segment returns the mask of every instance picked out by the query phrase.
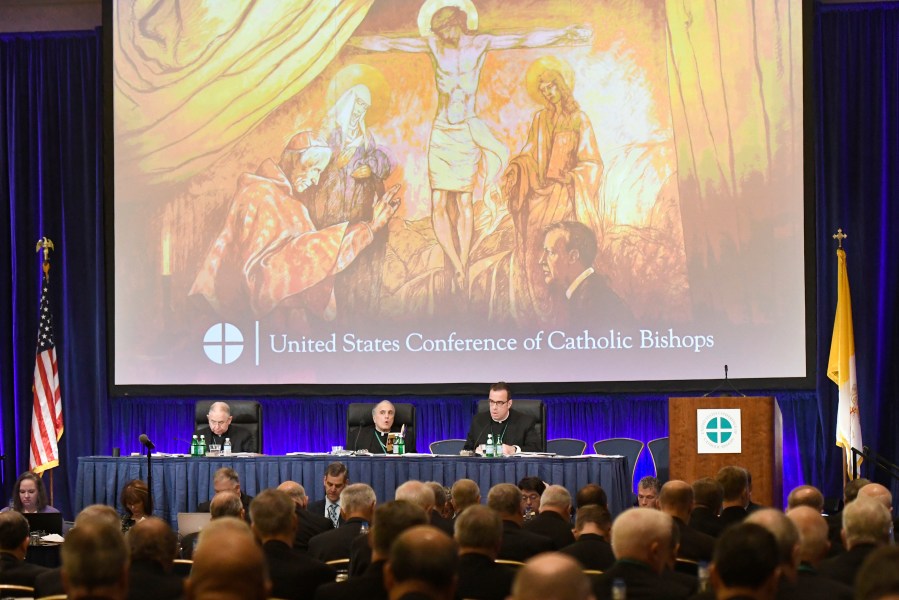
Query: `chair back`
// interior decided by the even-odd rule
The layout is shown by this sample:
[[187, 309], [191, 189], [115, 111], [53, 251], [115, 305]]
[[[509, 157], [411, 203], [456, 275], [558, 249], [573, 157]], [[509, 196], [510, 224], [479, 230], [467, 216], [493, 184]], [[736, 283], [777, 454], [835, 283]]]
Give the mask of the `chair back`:
[[699, 564], [697, 561], [680, 558], [676, 558], [674, 567], [674, 571], [697, 577], [698, 575]]
[[[353, 450], [357, 431], [361, 425], [366, 426], [373, 425], [372, 412], [378, 403], [350, 403], [347, 408], [346, 431], [346, 438], [345, 449]], [[395, 427], [406, 425], [406, 437], [414, 440], [415, 428], [415, 405], [407, 403], [394, 403], [395, 413], [394, 423]]]
[[668, 481], [670, 476], [669, 465], [669, 437], [663, 437], [652, 440], [647, 443], [647, 447], [650, 453], [654, 465], [656, 476], [663, 484]]
[[29, 586], [10, 584], [0, 584], [0, 598], [34, 598], [34, 588]]
[[[547, 424], [545, 403], [541, 400], [535, 399], [521, 399], [513, 398], [513, 409], [518, 412], [533, 417], [536, 421], [535, 429], [536, 428], [540, 445], [539, 451], [546, 452], [546, 438]], [[489, 399], [483, 399], [478, 402], [477, 409], [478, 413], [489, 412]]]
[[611, 455], [620, 455], [625, 457], [627, 462], [626, 469], [626, 473], [630, 481], [630, 485], [628, 489], [633, 493], [634, 477], [637, 461], [645, 444], [642, 441], [631, 438], [609, 438], [595, 442], [593, 446], [596, 454]]
[[586, 441], [572, 438], [559, 438], [555, 439], [547, 440], [546, 445], [547, 452], [562, 456], [579, 456], [583, 454], [587, 445]]
[[430, 453], [436, 455], [459, 455], [463, 448], [465, 443], [465, 439], [448, 439], [431, 442], [429, 446]]
[[180, 577], [185, 578], [189, 576], [191, 572], [192, 568], [193, 561], [191, 560], [178, 558], [174, 560], [173, 565], [172, 572]]
[[226, 402], [230, 408], [232, 419], [232, 424], [237, 425], [250, 432], [257, 443], [254, 452], [261, 453], [263, 447], [262, 412], [260, 403], [256, 401], [240, 400], [207, 400], [197, 402], [195, 406], [195, 429], [200, 426], [208, 425], [207, 415], [212, 404], [219, 401]]

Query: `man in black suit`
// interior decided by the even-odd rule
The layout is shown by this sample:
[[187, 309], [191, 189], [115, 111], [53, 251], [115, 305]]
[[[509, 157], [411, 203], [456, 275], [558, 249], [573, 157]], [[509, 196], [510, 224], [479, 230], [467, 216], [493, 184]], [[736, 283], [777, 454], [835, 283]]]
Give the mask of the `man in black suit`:
[[560, 552], [573, 557], [586, 569], [604, 571], [616, 561], [609, 541], [612, 521], [610, 513], [606, 507], [595, 505], [587, 505], [580, 508], [577, 513], [574, 533], [576, 541], [572, 544], [561, 549]]
[[626, 328], [633, 320], [631, 313], [619, 296], [611, 289], [605, 277], [596, 272], [593, 267], [598, 248], [595, 234], [590, 227], [575, 221], [555, 221], [544, 229], [543, 251], [539, 262], [546, 283], [553, 292], [558, 324], [567, 324], [573, 332], [586, 328], [598, 331], [610, 327], [618, 329]]
[[50, 571], [50, 569], [25, 562], [26, 553], [30, 542], [29, 525], [24, 516], [18, 511], [11, 510], [0, 514], [0, 583], [34, 587], [37, 576]]
[[420, 525], [411, 528], [398, 536], [391, 548], [388, 561], [384, 568], [385, 585], [391, 599], [396, 600], [454, 600], [456, 596], [456, 575], [459, 559], [456, 544], [450, 536], [430, 525]]
[[232, 417], [229, 404], [219, 401], [212, 404], [207, 414], [208, 426], [199, 426], [194, 433], [196, 436], [204, 435], [207, 445], [216, 444], [223, 447], [227, 438], [231, 441], [232, 452], [240, 452], [255, 453], [260, 451], [254, 435], [248, 430], [237, 425], [232, 425]]
[[480, 490], [478, 485], [474, 480], [464, 478], [455, 481], [451, 489], [451, 500], [454, 519], [458, 518], [464, 510], [472, 506], [480, 504], [481, 500]]
[[315, 514], [307, 510], [308, 498], [302, 485], [296, 482], [288, 480], [281, 483], [277, 489], [286, 493], [295, 504], [295, 511], [298, 521], [297, 529], [293, 547], [300, 552], [307, 552], [309, 540], [316, 535], [334, 528], [333, 522], [319, 514]]
[[334, 581], [337, 572], [327, 565], [293, 549], [292, 545], [294, 541], [298, 522], [294, 503], [286, 493], [275, 489], [267, 489], [260, 493], [251, 504], [251, 527], [261, 543], [272, 585], [270, 595], [274, 597], [295, 600], [313, 599], [316, 590], [320, 585]]
[[498, 558], [523, 562], [533, 556], [542, 552], [548, 552], [553, 550], [553, 542], [547, 537], [526, 531], [522, 528], [523, 518], [521, 510], [521, 491], [513, 484], [501, 483], [492, 487], [488, 493], [487, 506], [499, 514], [503, 522], [503, 539]]
[[[238, 495], [244, 510], [245, 519], [249, 520], [249, 505], [253, 498], [245, 493], [241, 488], [239, 475], [233, 468], [227, 467], [223, 467], [216, 470], [213, 477], [213, 490], [215, 494], [222, 492], [232, 492]], [[211, 500], [199, 504], [197, 508], [197, 512], [210, 512]]]
[[[249, 516], [242, 503], [242, 498], [233, 491], [223, 491], [216, 494], [209, 503], [209, 511], [211, 514], [211, 520], [214, 520], [226, 517], [233, 517], [249, 522]], [[188, 560], [193, 559], [193, 552], [199, 538], [200, 532], [198, 531], [183, 536], [181, 542], [181, 558]]]
[[823, 561], [820, 570], [825, 576], [850, 586], [855, 583], [855, 577], [866, 557], [877, 548], [891, 542], [892, 524], [891, 514], [882, 504], [871, 498], [863, 498], [860, 493], [857, 499], [844, 508], [842, 535], [847, 550], [843, 553]]
[[513, 584], [510, 600], [543, 600], [550, 598], [557, 600], [594, 600], [589, 579], [582, 571], [579, 564], [570, 557], [556, 553], [540, 555], [530, 560], [518, 572]]
[[480, 600], [504, 600], [509, 594], [515, 574], [511, 569], [495, 562], [503, 537], [503, 521], [494, 510], [482, 505], [470, 507], [456, 519], [455, 538], [459, 546], [458, 597]]
[[361, 576], [344, 581], [320, 586], [315, 595], [315, 600], [357, 600], [361, 598], [368, 600], [387, 600], [387, 592], [384, 581], [384, 566], [389, 556], [391, 547], [398, 536], [409, 528], [427, 523], [427, 516], [421, 508], [405, 501], [394, 501], [384, 503], [375, 510], [369, 537], [372, 550], [372, 561], [369, 567]]
[[[776, 596], [778, 581], [778, 547], [774, 536], [765, 528], [753, 523], [740, 523], [723, 532], [716, 545], [710, 570], [710, 581], [717, 598], [751, 598], [761, 600], [773, 600]], [[632, 597], [628, 588], [628, 598]]]
[[786, 515], [794, 524], [799, 533], [799, 564], [795, 585], [780, 587], [778, 596], [782, 598], [799, 600], [803, 598], [831, 598], [835, 600], [851, 600], [853, 596], [853, 589], [825, 577], [817, 571], [821, 562], [827, 554], [830, 544], [828, 538], [828, 523], [817, 509], [807, 506], [799, 505], [789, 510]]
[[695, 561], [710, 561], [716, 539], [691, 527], [687, 524], [693, 507], [693, 488], [684, 481], [672, 480], [665, 483], [661, 488], [658, 501], [660, 509], [672, 518], [679, 531], [680, 541], [677, 556], [679, 558]]
[[264, 600], [269, 597], [271, 585], [268, 576], [263, 552], [250, 528], [245, 521], [233, 518], [222, 518], [210, 522], [203, 530], [194, 557], [191, 572], [186, 582], [186, 597], [190, 600], [221, 600], [225, 598], [238, 598], [242, 600]]
[[723, 501], [723, 488], [714, 478], [706, 477], [693, 482], [692, 486], [694, 497], [694, 502], [689, 521], [689, 526], [703, 533], [716, 537], [721, 533], [721, 525], [718, 518]]
[[744, 468], [736, 466], [727, 466], [720, 469], [716, 475], [716, 480], [721, 484], [723, 491], [723, 497], [722, 510], [718, 520], [722, 531], [729, 526], [743, 521], [748, 514], [747, 507], [750, 497], [748, 473]]
[[524, 530], [551, 538], [556, 551], [575, 542], [570, 520], [572, 506], [570, 493], [565, 487], [558, 485], [551, 485], [546, 487], [540, 499], [539, 514], [524, 525]]
[[324, 562], [349, 558], [352, 542], [359, 535], [363, 524], [370, 524], [377, 501], [374, 490], [366, 484], [358, 483], [345, 487], [340, 495], [339, 502], [345, 521], [340, 527], [317, 535], [310, 539], [308, 555]]
[[183, 579], [172, 571], [177, 549], [177, 535], [166, 522], [157, 517], [148, 517], [133, 526], [129, 531], [126, 540], [130, 553], [131, 562], [130, 567], [128, 600], [180, 600], [184, 591]]
[[[355, 451], [360, 450], [365, 450], [373, 454], [388, 454], [388, 433], [400, 433], [402, 427], [395, 424], [395, 406], [388, 400], [383, 400], [372, 409], [372, 422], [361, 424], [351, 424], [348, 430], [347, 449]], [[415, 452], [415, 443], [414, 428], [407, 428], [404, 435], [405, 451], [410, 454]]]
[[68, 598], [75, 600], [81, 598], [102, 598], [106, 600], [124, 600], [128, 593], [129, 560], [127, 547], [121, 531], [121, 524], [97, 519], [84, 522], [71, 529], [60, 549], [62, 568], [62, 580]]
[[325, 498], [309, 504], [308, 509], [312, 514], [321, 515], [331, 520], [335, 529], [343, 524], [345, 520], [341, 513], [340, 496], [342, 492], [349, 483], [347, 466], [340, 462], [336, 461], [331, 463], [326, 467], [323, 482]]
[[536, 422], [533, 417], [520, 413], [512, 409], [513, 402], [510, 389], [506, 383], [499, 382], [492, 385], [489, 392], [489, 412], [476, 414], [472, 420], [464, 446], [465, 450], [473, 451], [486, 442], [487, 436], [491, 434], [496, 444], [502, 448], [502, 454], [510, 455], [521, 451], [530, 452], [540, 451], [542, 445], [535, 427]]
[[451, 516], [451, 508], [447, 501], [447, 490], [443, 485], [435, 481], [424, 482], [432, 491], [434, 495], [434, 507], [431, 511], [430, 516], [430, 523], [434, 526], [453, 537], [454, 529], [454, 522]]

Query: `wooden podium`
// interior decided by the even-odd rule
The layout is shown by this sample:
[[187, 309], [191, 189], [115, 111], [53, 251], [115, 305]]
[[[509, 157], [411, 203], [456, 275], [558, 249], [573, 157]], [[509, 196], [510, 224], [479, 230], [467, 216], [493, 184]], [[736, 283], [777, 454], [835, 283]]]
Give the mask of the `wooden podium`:
[[[752, 497], [754, 502], [771, 507], [782, 508], [782, 414], [774, 397], [670, 397], [669, 401], [670, 479], [679, 479], [690, 483], [702, 477], [714, 477], [720, 468], [730, 465], [740, 466], [748, 469], [752, 476]], [[699, 454], [698, 449], [698, 432], [697, 413], [698, 409], [740, 409], [742, 452], [721, 454]]]

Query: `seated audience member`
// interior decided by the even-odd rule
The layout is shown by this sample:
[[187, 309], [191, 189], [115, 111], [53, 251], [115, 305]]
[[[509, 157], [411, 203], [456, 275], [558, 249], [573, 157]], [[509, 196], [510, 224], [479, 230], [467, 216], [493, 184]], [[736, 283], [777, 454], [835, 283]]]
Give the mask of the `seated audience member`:
[[333, 524], [330, 520], [319, 514], [315, 514], [307, 510], [308, 500], [304, 487], [295, 481], [284, 481], [276, 488], [287, 493], [294, 503], [298, 522], [296, 535], [293, 546], [297, 551], [304, 552], [308, 551], [308, 543], [311, 538], [320, 533], [333, 529]]
[[849, 586], [854, 585], [855, 577], [865, 558], [878, 547], [892, 543], [892, 520], [889, 511], [880, 503], [870, 498], [860, 496], [843, 509], [843, 523], [842, 535], [846, 551], [821, 563], [820, 571], [823, 575]]
[[521, 509], [521, 492], [514, 484], [501, 483], [492, 487], [488, 493], [487, 505], [498, 513], [503, 522], [503, 539], [498, 558], [523, 562], [539, 553], [553, 551], [553, 542], [547, 537], [529, 532], [522, 528], [523, 520]]
[[[824, 518], [816, 508], [801, 505], [789, 510], [786, 515], [794, 524], [799, 533], [799, 564], [795, 589], [783, 588], [779, 590], [778, 596], [782, 598], [821, 598], [828, 597], [838, 600], [850, 600], [852, 596], [852, 588], [823, 577], [817, 569], [829, 550], [828, 526]], [[797, 589], [799, 594], [793, 594]]]
[[747, 482], [748, 494], [747, 498], [748, 498], [746, 506], [747, 513], [750, 514], [755, 511], [766, 507], [754, 502], [752, 498], [753, 484], [752, 473], [746, 468]]
[[637, 505], [644, 508], [659, 509], [659, 503], [658, 501], [661, 489], [661, 483], [658, 478], [651, 476], [645, 476], [638, 481]]
[[12, 510], [22, 513], [59, 513], [57, 509], [49, 505], [46, 491], [40, 476], [30, 471], [26, 471], [19, 476], [14, 484], [11, 505], [3, 508], [0, 513]]
[[527, 476], [518, 481], [518, 486], [522, 494], [522, 511], [525, 522], [530, 521], [538, 513], [540, 504], [540, 499], [546, 488], [546, 484], [538, 477], [532, 476]]
[[616, 560], [609, 541], [612, 522], [611, 515], [607, 508], [596, 505], [588, 505], [579, 509], [576, 516], [574, 534], [576, 541], [572, 544], [561, 549], [560, 552], [576, 559], [585, 569], [603, 571], [609, 568]]
[[741, 598], [759, 600], [772, 600], [776, 597], [779, 574], [777, 542], [772, 534], [763, 527], [752, 523], [740, 523], [724, 531], [716, 544], [710, 571], [710, 581], [715, 593], [715, 597], [720, 599], [733, 598]]
[[892, 495], [889, 489], [878, 483], [869, 483], [859, 489], [858, 496], [872, 499], [879, 502], [892, 513]]
[[723, 487], [715, 479], [706, 477], [695, 481], [692, 485], [694, 497], [694, 502], [689, 521], [690, 527], [714, 537], [718, 536], [721, 531], [721, 524], [718, 517], [721, 511], [723, 500]]
[[271, 582], [271, 595], [277, 598], [295, 600], [312, 599], [317, 588], [322, 584], [334, 581], [337, 573], [332, 567], [292, 549], [298, 523], [294, 503], [286, 493], [273, 489], [266, 489], [254, 498], [250, 508], [252, 529], [261, 543]]
[[194, 557], [190, 575], [185, 584], [185, 600], [263, 600], [268, 598], [271, 585], [268, 576], [264, 555], [247, 523], [243, 520], [231, 517], [224, 517], [210, 522], [201, 533]]
[[549, 485], [541, 496], [539, 510], [539, 514], [524, 526], [525, 530], [534, 533], [545, 536], [551, 539], [556, 550], [563, 548], [572, 544], [575, 540], [572, 530], [571, 521], [571, 495], [565, 487], [558, 485]]
[[646, 508], [632, 508], [621, 513], [613, 522], [611, 544], [617, 561], [594, 581], [594, 593], [599, 600], [612, 598], [613, 582], [620, 578], [626, 586], [628, 600], [657, 600], [686, 598], [693, 591], [662, 575], [672, 562], [674, 544], [672, 538], [675, 528], [671, 518], [663, 512]]
[[507, 384], [499, 381], [491, 386], [489, 394], [489, 411], [478, 413], [474, 416], [463, 448], [472, 452], [485, 443], [488, 435], [491, 434], [496, 444], [501, 444], [502, 454], [509, 455], [519, 452], [535, 452], [540, 450], [542, 446], [534, 418], [514, 410], [511, 393]]
[[[249, 517], [249, 505], [253, 498], [245, 493], [241, 488], [239, 475], [233, 468], [227, 467], [222, 467], [215, 471], [213, 478], [213, 489], [215, 494], [225, 491], [233, 492], [239, 495], [247, 520]], [[210, 512], [210, 501], [198, 504], [197, 512]]]
[[604, 508], [608, 508], [608, 501], [606, 492], [599, 484], [587, 484], [579, 490], [576, 495], [576, 503], [577, 509], [590, 505], [596, 505]]
[[62, 581], [68, 600], [124, 600], [128, 595], [129, 554], [118, 522], [110, 523], [101, 519], [93, 519], [78, 524], [67, 534], [65, 543], [60, 546]]
[[138, 479], [134, 479], [126, 483], [123, 487], [120, 499], [124, 512], [124, 514], [121, 519], [121, 528], [123, 533], [127, 532], [131, 528], [137, 523], [145, 519], [149, 516], [150, 508], [150, 502], [149, 489], [146, 482]]
[[443, 532], [429, 525], [420, 525], [411, 528], [399, 535], [390, 549], [388, 561], [384, 568], [385, 584], [390, 600], [454, 600], [457, 582], [456, 577], [459, 559], [456, 543]]
[[467, 508], [471, 506], [480, 504], [481, 500], [480, 490], [478, 484], [470, 479], [460, 479], [455, 482], [452, 487], [452, 501], [454, 518], [456, 518]]
[[582, 572], [579, 564], [570, 557], [557, 553], [546, 553], [530, 559], [517, 573], [513, 585], [510, 600], [594, 600], [589, 578]]
[[510, 592], [514, 574], [512, 570], [495, 562], [502, 541], [503, 531], [502, 520], [496, 512], [485, 506], [478, 505], [471, 507], [457, 519], [454, 536], [459, 548], [459, 564], [457, 593], [460, 598], [476, 600], [504, 600]]
[[[366, 450], [373, 454], [387, 454], [388, 438], [388, 433], [397, 433], [401, 431], [401, 425], [395, 425], [395, 406], [388, 400], [383, 400], [372, 409], [372, 422], [364, 424], [351, 424], [348, 433], [348, 440], [352, 441], [353, 447], [347, 447], [351, 450]], [[414, 428], [407, 428], [404, 439], [406, 453], [415, 453]]]
[[345, 487], [349, 484], [348, 469], [342, 462], [332, 462], [326, 467], [323, 479], [323, 486], [325, 494], [325, 499], [308, 504], [308, 509], [311, 513], [321, 515], [331, 520], [335, 529], [344, 523], [344, 518], [341, 513], [340, 496]]
[[362, 525], [370, 523], [377, 501], [374, 490], [366, 484], [358, 483], [345, 487], [338, 498], [345, 521], [341, 526], [317, 535], [310, 539], [308, 555], [324, 562], [350, 557], [353, 540], [359, 535]]
[[24, 562], [30, 541], [28, 521], [18, 511], [10, 511], [0, 514], [0, 584], [8, 584], [34, 587], [36, 578], [40, 575], [49, 571], [47, 568]]
[[855, 591], [855, 599], [860, 600], [896, 600], [899, 596], [899, 571], [896, 567], [899, 563], [899, 546], [885, 546], [875, 550], [867, 557], [859, 571]]
[[800, 485], [789, 492], [787, 506], [788, 510], [801, 506], [806, 506], [817, 510], [819, 514], [824, 512], [824, 496], [816, 487], [809, 485]]
[[716, 480], [721, 484], [723, 491], [723, 500], [721, 513], [719, 517], [719, 521], [722, 530], [729, 526], [740, 522], [748, 515], [747, 506], [749, 502], [749, 483], [747, 471], [741, 467], [735, 466], [725, 466], [716, 475]]
[[678, 547], [677, 558], [695, 561], [710, 561], [714, 545], [715, 538], [691, 527], [688, 524], [693, 507], [693, 488], [684, 481], [672, 480], [665, 483], [661, 488], [658, 500], [659, 509], [671, 516], [679, 531], [680, 543]]
[[425, 483], [432, 491], [434, 495], [434, 507], [430, 514], [430, 523], [434, 526], [451, 536], [453, 535], [453, 520], [447, 516], [447, 508], [448, 504], [446, 488], [438, 482], [434, 481], [430, 481]]
[[130, 568], [128, 582], [128, 600], [181, 600], [184, 589], [183, 578], [172, 572], [177, 550], [177, 535], [165, 521], [156, 517], [148, 517], [131, 527], [125, 539], [130, 553]]
[[[828, 558], [843, 553], [845, 549], [842, 538], [842, 510], [826, 515], [829, 529], [829, 539], [831, 543], [831, 548], [828, 554]], [[843, 496], [843, 509], [856, 499], [861, 488], [871, 483], [868, 479], [860, 477], [846, 483], [844, 487]]]
[[[211, 520], [227, 517], [237, 518], [247, 521], [247, 515], [240, 498], [234, 491], [223, 491], [216, 494], [210, 503]], [[181, 541], [181, 558], [191, 560], [193, 553], [201, 532], [194, 532], [183, 537]]]
[[391, 547], [398, 536], [409, 528], [427, 523], [427, 516], [421, 508], [406, 501], [391, 501], [383, 504], [375, 510], [369, 538], [372, 549], [372, 561], [368, 568], [361, 576], [342, 582], [326, 584], [319, 587], [315, 596], [316, 600], [357, 600], [362, 597], [368, 600], [386, 600], [387, 594], [384, 579], [384, 566], [389, 556]]
[[227, 403], [219, 401], [212, 404], [207, 414], [208, 426], [199, 426], [194, 433], [198, 437], [203, 434], [207, 445], [215, 444], [223, 447], [226, 439], [230, 439], [233, 453], [244, 452], [250, 453], [257, 452], [257, 445], [254, 435], [248, 430], [238, 425], [232, 425], [232, 417], [230, 408]]

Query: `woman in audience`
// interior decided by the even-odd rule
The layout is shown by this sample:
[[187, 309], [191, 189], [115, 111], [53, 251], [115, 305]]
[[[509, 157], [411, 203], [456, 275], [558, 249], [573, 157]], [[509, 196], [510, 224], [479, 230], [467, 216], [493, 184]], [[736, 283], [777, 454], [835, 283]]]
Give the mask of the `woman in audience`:
[[9, 510], [14, 510], [23, 513], [59, 513], [57, 509], [49, 505], [47, 495], [41, 477], [30, 471], [26, 471], [19, 476], [14, 485], [12, 498], [9, 506], [0, 511], [5, 512]]
[[124, 533], [137, 523], [149, 516], [149, 490], [147, 484], [141, 480], [135, 479], [126, 483], [121, 492], [121, 503], [126, 514], [122, 517], [122, 532]]

